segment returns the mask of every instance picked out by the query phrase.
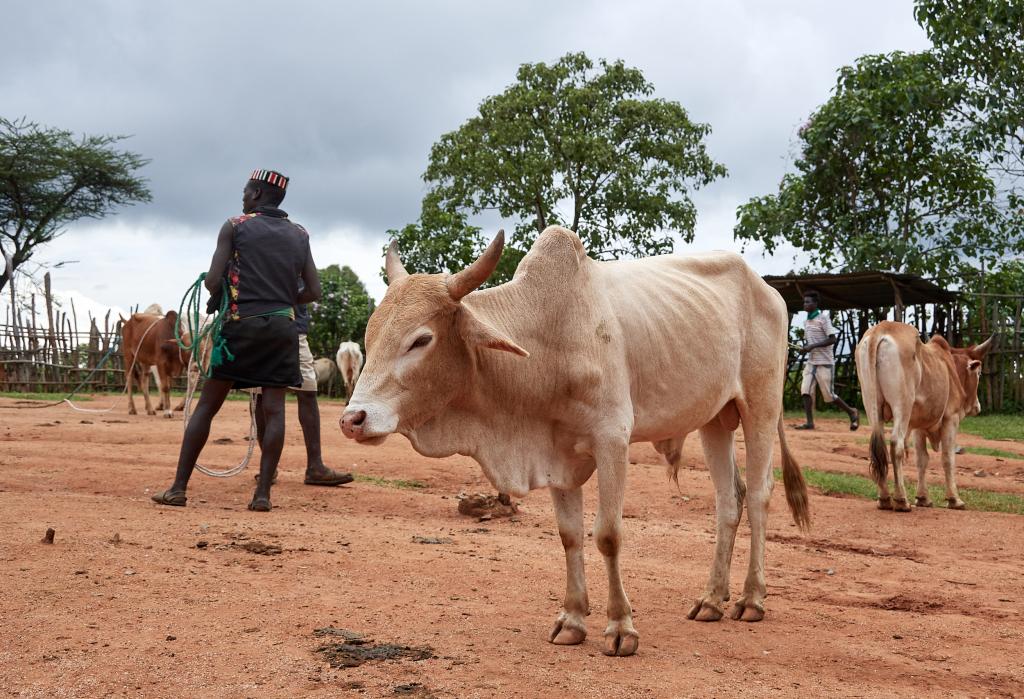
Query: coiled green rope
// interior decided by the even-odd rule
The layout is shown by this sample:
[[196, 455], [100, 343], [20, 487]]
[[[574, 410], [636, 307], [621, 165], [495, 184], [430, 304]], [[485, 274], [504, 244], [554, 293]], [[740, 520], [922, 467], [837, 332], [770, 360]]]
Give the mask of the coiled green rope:
[[[186, 292], [179, 307], [178, 316], [188, 319], [191, 330], [191, 343], [186, 343], [181, 336], [181, 323], [175, 324], [175, 339], [179, 348], [191, 353], [192, 359], [198, 367], [203, 378], [209, 378], [213, 368], [221, 365], [226, 361], [234, 361], [235, 355], [229, 350], [225, 339], [220, 335], [227, 315], [230, 299], [227, 282], [222, 280], [222, 295], [220, 308], [205, 325], [200, 325], [201, 313], [201, 298], [207, 273], [203, 272]], [[201, 348], [207, 339], [212, 347], [208, 364], [204, 368]]]

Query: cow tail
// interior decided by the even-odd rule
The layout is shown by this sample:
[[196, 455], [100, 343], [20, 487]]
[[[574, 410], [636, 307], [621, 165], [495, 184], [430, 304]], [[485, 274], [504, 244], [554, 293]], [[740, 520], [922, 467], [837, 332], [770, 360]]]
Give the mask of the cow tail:
[[884, 398], [881, 394], [881, 388], [878, 381], [878, 368], [877, 363], [878, 347], [885, 338], [872, 341], [868, 348], [868, 363], [870, 375], [867, 379], [873, 384], [874, 404], [869, 409], [869, 415], [872, 425], [869, 447], [870, 474], [875, 483], [881, 487], [887, 482], [889, 459], [886, 448], [884, 434]]
[[800, 468], [788, 447], [784, 431], [783, 416], [780, 411], [778, 423], [778, 432], [782, 455], [782, 473], [786, 499], [795, 523], [804, 531], [808, 531], [810, 527], [810, 514], [809, 501], [806, 482]]
[[888, 455], [886, 450], [884, 437], [881, 424], [877, 428], [873, 426], [870, 441], [870, 470], [873, 480], [878, 484], [885, 484], [888, 473]]

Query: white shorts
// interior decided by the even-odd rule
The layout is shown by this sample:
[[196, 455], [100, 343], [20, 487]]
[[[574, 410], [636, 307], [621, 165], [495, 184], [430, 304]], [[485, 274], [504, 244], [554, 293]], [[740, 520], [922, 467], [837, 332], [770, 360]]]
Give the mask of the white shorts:
[[814, 384], [817, 383], [823, 399], [826, 403], [830, 403], [834, 401], [833, 381], [833, 365], [814, 365], [807, 363], [804, 367], [801, 391], [802, 395], [813, 395]]
[[309, 346], [306, 334], [299, 334], [299, 360], [302, 382], [300, 386], [292, 387], [292, 390], [317, 392], [317, 381], [314, 366], [314, 358]]

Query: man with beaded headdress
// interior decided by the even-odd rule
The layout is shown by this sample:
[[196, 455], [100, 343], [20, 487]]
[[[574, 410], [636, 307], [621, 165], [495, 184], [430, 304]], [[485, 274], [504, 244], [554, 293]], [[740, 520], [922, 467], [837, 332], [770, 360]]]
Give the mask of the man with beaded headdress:
[[[185, 506], [187, 483], [209, 435], [210, 425], [231, 389], [261, 388], [262, 429], [260, 475], [249, 509], [263, 512], [271, 510], [270, 489], [283, 446], [285, 390], [302, 383], [299, 362], [299, 340], [295, 320], [295, 306], [320, 299], [321, 289], [306, 230], [288, 219], [287, 213], [280, 209], [288, 184], [288, 178], [274, 170], [254, 170], [243, 191], [241, 216], [232, 217], [222, 225], [205, 284], [215, 303], [226, 286], [229, 299], [221, 335], [226, 347], [223, 362], [213, 368], [185, 431], [174, 482], [169, 489], [153, 496], [153, 501], [164, 505]], [[299, 292], [298, 278], [304, 285]]]

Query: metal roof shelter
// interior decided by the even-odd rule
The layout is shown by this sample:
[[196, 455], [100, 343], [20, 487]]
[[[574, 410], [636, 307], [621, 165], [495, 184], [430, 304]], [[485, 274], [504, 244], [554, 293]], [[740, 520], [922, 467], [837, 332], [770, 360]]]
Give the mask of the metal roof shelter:
[[785, 300], [790, 314], [803, 311], [803, 293], [810, 290], [818, 291], [822, 307], [829, 310], [896, 308], [898, 315], [902, 315], [902, 309], [919, 304], [947, 304], [957, 302], [959, 294], [942, 288], [931, 281], [913, 275], [874, 271], [833, 274], [812, 274], [763, 277], [766, 282], [778, 290]]

